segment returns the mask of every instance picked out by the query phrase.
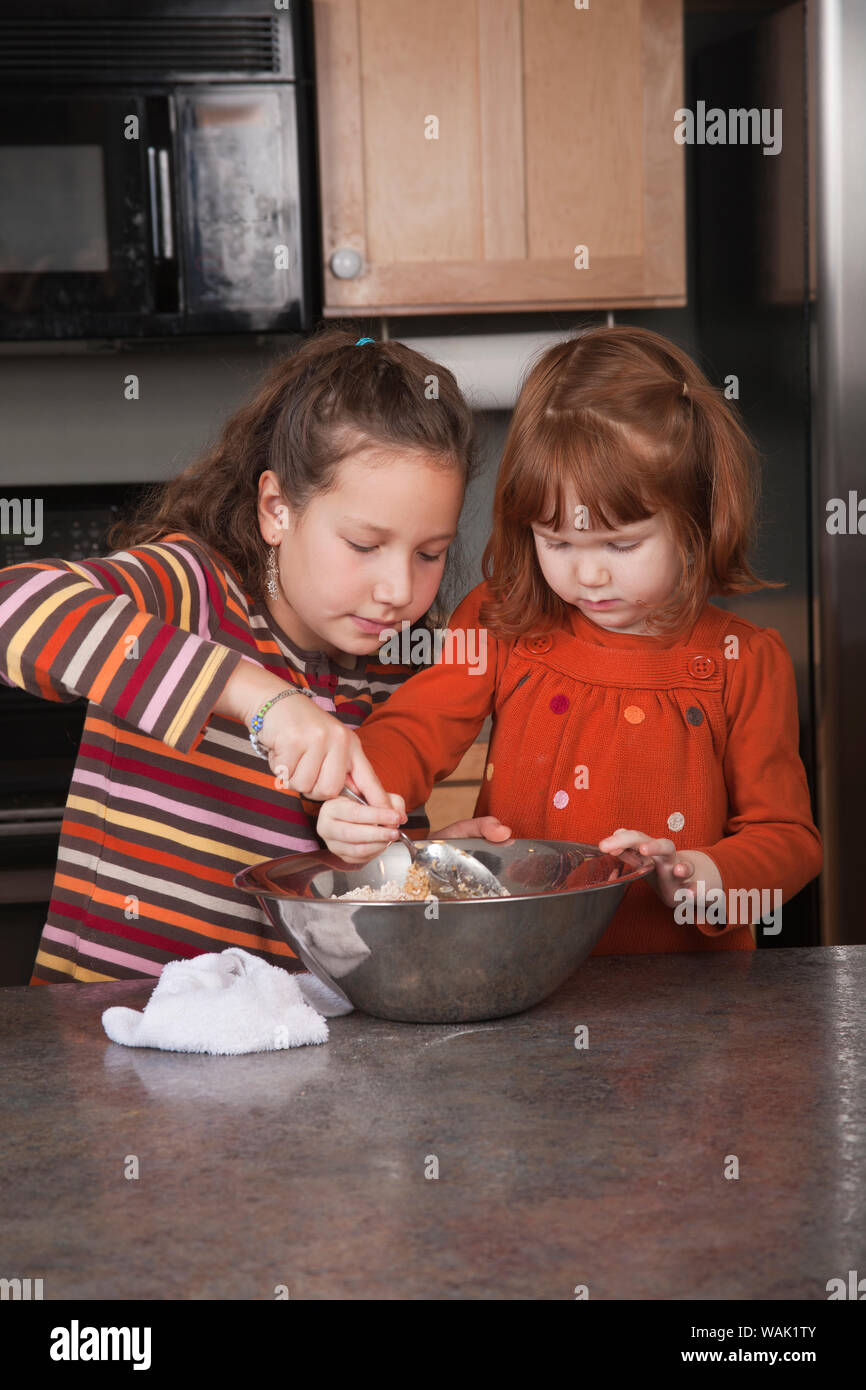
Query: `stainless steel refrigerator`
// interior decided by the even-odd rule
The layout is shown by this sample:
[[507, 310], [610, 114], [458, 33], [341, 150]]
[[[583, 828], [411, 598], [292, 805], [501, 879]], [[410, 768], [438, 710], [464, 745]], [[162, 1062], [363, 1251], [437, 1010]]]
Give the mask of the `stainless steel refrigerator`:
[[[822, 885], [822, 940], [827, 943], [866, 942], [866, 606], [866, 144], [866, 7], [861, 0], [819, 0], [810, 7], [807, 39], [813, 74], [813, 155], [817, 286], [813, 310], [810, 360], [813, 414], [813, 508], [816, 536], [814, 556], [815, 625], [813, 656], [815, 667], [818, 795], [826, 851]], [[839, 501], [844, 505], [847, 525], [841, 526]]]
[[814, 815], [824, 838], [824, 873], [785, 907], [785, 931], [769, 945], [866, 943], [866, 654], [866, 147], [866, 5], [862, 0], [813, 0], [739, 14], [692, 16], [687, 90], [691, 104], [780, 112], [781, 150], [766, 155], [761, 147], [694, 148], [693, 158], [695, 338], [718, 374], [738, 376], [741, 407], [764, 458], [759, 571], [766, 578], [786, 581], [785, 589], [720, 601], [756, 622], [779, 629], [795, 664], [801, 725], [801, 753], [813, 792]]

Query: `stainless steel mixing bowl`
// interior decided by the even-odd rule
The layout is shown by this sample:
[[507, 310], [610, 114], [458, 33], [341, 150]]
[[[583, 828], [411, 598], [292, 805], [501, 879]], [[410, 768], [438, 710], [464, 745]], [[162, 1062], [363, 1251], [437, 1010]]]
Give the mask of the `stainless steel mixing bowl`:
[[399, 842], [359, 870], [330, 854], [295, 854], [253, 865], [234, 876], [235, 885], [256, 895], [271, 921], [283, 933], [306, 967], [357, 1009], [387, 1020], [447, 1023], [485, 1020], [519, 1013], [546, 998], [586, 959], [610, 922], [629, 885], [651, 874], [654, 864], [633, 850], [613, 857], [588, 844], [520, 839], [497, 845], [476, 839], [452, 841], [476, 855], [500, 880], [512, 897], [437, 902], [335, 901], [330, 898], [366, 883], [377, 888], [390, 880], [402, 884], [411, 856]]

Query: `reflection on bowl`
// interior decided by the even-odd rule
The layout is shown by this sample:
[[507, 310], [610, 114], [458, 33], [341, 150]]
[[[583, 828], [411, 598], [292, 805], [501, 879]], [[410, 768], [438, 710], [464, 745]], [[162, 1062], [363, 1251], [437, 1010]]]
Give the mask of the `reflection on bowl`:
[[603, 854], [597, 847], [579, 843], [522, 839], [499, 844], [469, 839], [451, 841], [474, 854], [496, 875], [512, 896], [431, 903], [337, 901], [332, 898], [366, 883], [377, 888], [392, 879], [401, 884], [411, 861], [406, 847], [398, 843], [360, 869], [326, 853], [291, 855], [259, 863], [236, 874], [235, 885], [253, 894], [307, 968], [358, 1009], [386, 1020], [446, 1023], [492, 1019], [521, 1012], [549, 996], [586, 959], [607, 928], [629, 885], [653, 872], [653, 863], [632, 850], [618, 856]]

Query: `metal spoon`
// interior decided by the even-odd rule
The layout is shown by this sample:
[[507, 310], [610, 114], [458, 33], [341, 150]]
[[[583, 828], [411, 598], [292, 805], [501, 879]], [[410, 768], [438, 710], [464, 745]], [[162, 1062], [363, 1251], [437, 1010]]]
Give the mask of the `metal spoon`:
[[[408, 849], [413, 863], [425, 870], [458, 897], [495, 897], [510, 896], [493, 873], [476, 858], [464, 850], [440, 840], [428, 841], [420, 846], [402, 831], [397, 833]], [[369, 805], [365, 799], [345, 785], [341, 793], [363, 805]]]

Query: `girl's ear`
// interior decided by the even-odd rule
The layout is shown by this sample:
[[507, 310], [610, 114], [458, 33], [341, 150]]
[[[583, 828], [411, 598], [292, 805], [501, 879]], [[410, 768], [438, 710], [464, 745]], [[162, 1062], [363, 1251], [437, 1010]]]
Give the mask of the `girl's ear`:
[[278, 480], [273, 470], [266, 470], [260, 475], [258, 487], [258, 519], [267, 543], [272, 544], [278, 540], [280, 535], [293, 528], [294, 518], [292, 510], [281, 493]]

